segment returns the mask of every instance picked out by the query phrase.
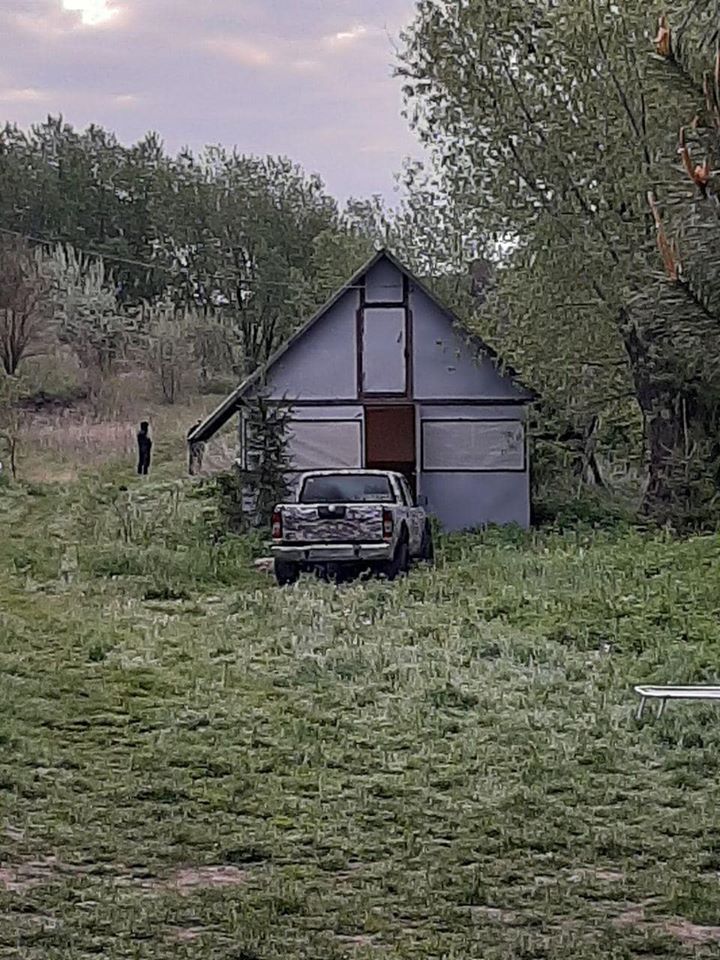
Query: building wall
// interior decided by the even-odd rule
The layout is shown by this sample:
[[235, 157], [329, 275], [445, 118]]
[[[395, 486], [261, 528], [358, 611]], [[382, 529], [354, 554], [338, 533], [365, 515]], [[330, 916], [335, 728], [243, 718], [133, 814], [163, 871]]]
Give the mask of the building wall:
[[522, 393], [511, 380], [502, 376], [489, 358], [475, 359], [475, 352], [449, 321], [447, 315], [421, 291], [411, 287], [410, 296], [413, 330], [414, 395], [417, 400], [446, 399], [518, 400]]
[[399, 303], [403, 301], [404, 293], [403, 275], [393, 264], [386, 260], [381, 260], [369, 271], [366, 277], [365, 299], [368, 304], [375, 303]]
[[[515, 523], [525, 528], [530, 525], [530, 480], [527, 454], [526, 409], [521, 405], [458, 404], [454, 405], [420, 404], [418, 416], [420, 448], [419, 495], [427, 500], [426, 507], [448, 531], [478, 528], [486, 525]], [[448, 439], [455, 442], [455, 449], [450, 443], [446, 462], [456, 469], [441, 470], [442, 460], [432, 460], [432, 452], [426, 448], [429, 424], [435, 437], [442, 436], [443, 421], [449, 427]], [[458, 444], [456, 433], [465, 429], [475, 439], [487, 437], [488, 443], [474, 451], [461, 439]], [[498, 442], [504, 431], [503, 425], [507, 425], [507, 432], [520, 440], [523, 449], [504, 449]], [[471, 465], [473, 469], [457, 469], [458, 462]]]
[[357, 290], [349, 290], [328, 312], [271, 367], [268, 386], [272, 399], [332, 400], [354, 400], [358, 397], [357, 378], [356, 339], [357, 311], [359, 304], [359, 295]]
[[530, 524], [530, 502], [529, 479], [527, 473], [510, 476], [506, 474], [450, 473], [422, 473], [420, 481], [421, 495], [427, 498], [426, 508], [430, 514], [436, 517], [444, 530], [455, 531], [476, 529], [491, 524], [516, 524], [527, 529]]

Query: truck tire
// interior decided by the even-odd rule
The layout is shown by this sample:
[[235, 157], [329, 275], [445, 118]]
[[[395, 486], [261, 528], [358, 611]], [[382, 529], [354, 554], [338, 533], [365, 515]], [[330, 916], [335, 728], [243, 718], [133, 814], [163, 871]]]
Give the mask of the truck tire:
[[422, 538], [419, 558], [421, 562], [424, 562], [431, 566], [434, 562], [435, 556], [432, 528], [428, 520], [425, 525]]
[[274, 562], [274, 571], [276, 580], [279, 586], [293, 585], [299, 579], [300, 569], [299, 564], [289, 561], [276, 559]]
[[381, 565], [380, 571], [388, 580], [392, 581], [408, 573], [410, 565], [410, 559], [409, 546], [406, 533], [397, 543], [393, 559], [386, 562]]

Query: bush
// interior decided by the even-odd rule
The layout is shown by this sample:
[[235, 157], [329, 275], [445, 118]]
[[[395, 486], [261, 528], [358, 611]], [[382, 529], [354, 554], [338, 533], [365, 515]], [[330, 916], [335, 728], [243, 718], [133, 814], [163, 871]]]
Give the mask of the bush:
[[562, 531], [582, 526], [587, 526], [597, 529], [609, 529], [624, 528], [638, 522], [637, 512], [621, 500], [585, 489], [577, 496], [570, 498], [554, 498], [550, 496], [539, 498], [533, 503], [533, 525], [543, 527], [553, 527]]

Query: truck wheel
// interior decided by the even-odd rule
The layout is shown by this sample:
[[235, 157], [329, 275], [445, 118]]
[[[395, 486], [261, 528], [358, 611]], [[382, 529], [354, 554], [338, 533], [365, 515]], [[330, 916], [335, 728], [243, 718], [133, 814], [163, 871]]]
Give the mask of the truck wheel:
[[393, 559], [382, 564], [380, 572], [384, 574], [388, 580], [394, 580], [401, 576], [407, 575], [410, 565], [410, 558], [408, 540], [404, 537], [398, 542]]
[[435, 555], [434, 544], [431, 525], [427, 521], [422, 536], [420, 555], [419, 559], [429, 565], [434, 564]]
[[299, 564], [289, 561], [285, 561], [276, 559], [274, 562], [274, 572], [278, 585], [283, 586], [294, 584], [299, 578], [300, 571]]

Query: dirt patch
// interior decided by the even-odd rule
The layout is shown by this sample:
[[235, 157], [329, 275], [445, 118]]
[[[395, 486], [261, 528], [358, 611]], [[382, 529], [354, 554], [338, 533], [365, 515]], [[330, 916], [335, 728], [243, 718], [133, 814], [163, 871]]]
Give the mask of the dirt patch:
[[115, 882], [123, 886], [136, 886], [155, 893], [174, 891], [186, 895], [198, 889], [225, 887], [242, 885], [247, 881], [248, 873], [234, 866], [215, 865], [211, 866], [184, 867], [177, 870], [167, 878], [149, 876], [127, 875], [119, 876]]
[[375, 947], [379, 946], [379, 937], [376, 935], [369, 935], [361, 934], [359, 935], [336, 935], [337, 940], [349, 946], [358, 948], [367, 947]]
[[33, 887], [55, 882], [63, 875], [71, 875], [75, 876], [87, 873], [89, 869], [82, 866], [63, 863], [53, 856], [41, 859], [29, 861], [16, 865], [9, 865], [0, 869], [0, 887], [8, 891], [21, 893]]
[[485, 919], [504, 924], [514, 924], [517, 920], [517, 914], [512, 911], [500, 908], [483, 905], [468, 905], [463, 909], [467, 909], [472, 916], [481, 919]]
[[689, 945], [716, 942], [720, 943], [720, 926], [706, 926], [694, 924], [686, 920], [681, 919], [663, 924], [663, 929], [668, 933], [674, 936], [682, 942]]
[[645, 912], [643, 906], [636, 905], [631, 907], [618, 916], [613, 919], [613, 925], [620, 927], [641, 925], [645, 924]]
[[647, 920], [643, 905], [635, 905], [621, 914], [613, 920], [613, 924], [618, 927], [636, 926], [648, 929], [660, 930], [676, 938], [686, 945], [694, 945], [720, 942], [720, 926], [698, 925], [682, 918], [678, 918], [670, 920]]
[[243, 885], [248, 880], [248, 872], [233, 866], [204, 866], [194, 868], [190, 867], [179, 869], [167, 882], [166, 887], [178, 889], [181, 893], [191, 891], [197, 888], [211, 888]]
[[171, 932], [171, 939], [177, 942], [193, 942], [201, 938], [206, 931], [201, 927], [193, 927], [191, 928], [174, 928]]
[[21, 872], [21, 868], [0, 868], [0, 888], [10, 892], [16, 892], [20, 893], [34, 886], [39, 885], [45, 882], [45, 878], [32, 876]]
[[14, 841], [20, 842], [25, 840], [25, 832], [21, 829], [12, 826], [9, 824], [5, 826], [5, 833], [8, 838]]

